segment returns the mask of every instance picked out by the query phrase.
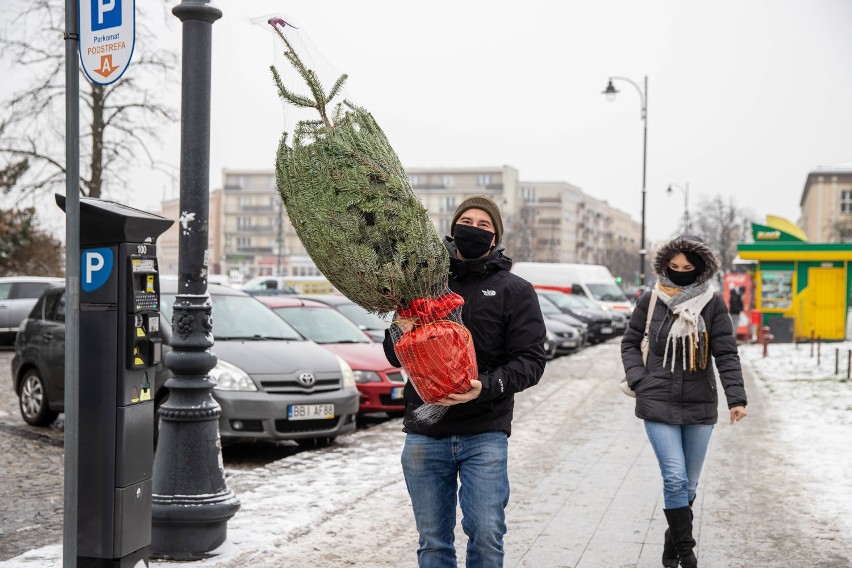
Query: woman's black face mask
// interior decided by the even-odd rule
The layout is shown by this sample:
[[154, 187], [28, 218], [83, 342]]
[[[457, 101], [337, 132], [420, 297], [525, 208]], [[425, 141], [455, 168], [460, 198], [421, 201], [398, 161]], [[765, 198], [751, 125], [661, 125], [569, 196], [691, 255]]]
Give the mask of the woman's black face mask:
[[666, 266], [666, 272], [668, 277], [675, 285], [682, 286], [687, 286], [693, 284], [699, 275], [699, 269], [696, 268], [690, 271], [676, 271]]
[[486, 254], [490, 249], [495, 233], [469, 225], [460, 224], [456, 224], [454, 228], [454, 241], [459, 252], [465, 259], [474, 259], [479, 258]]

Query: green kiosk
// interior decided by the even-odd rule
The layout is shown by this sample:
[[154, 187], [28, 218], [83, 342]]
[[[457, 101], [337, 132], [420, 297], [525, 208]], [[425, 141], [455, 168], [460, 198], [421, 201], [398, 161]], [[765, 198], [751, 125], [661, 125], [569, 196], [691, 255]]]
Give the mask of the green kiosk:
[[767, 216], [766, 225], [752, 224], [754, 243], [738, 245], [740, 259], [758, 261], [754, 276], [755, 290], [755, 309], [762, 313], [762, 325], [767, 325], [775, 332], [788, 326], [795, 338], [819, 337], [823, 340], [838, 341], [845, 339], [847, 313], [852, 289], [852, 243], [809, 243], [806, 236], [799, 227], [781, 217]]

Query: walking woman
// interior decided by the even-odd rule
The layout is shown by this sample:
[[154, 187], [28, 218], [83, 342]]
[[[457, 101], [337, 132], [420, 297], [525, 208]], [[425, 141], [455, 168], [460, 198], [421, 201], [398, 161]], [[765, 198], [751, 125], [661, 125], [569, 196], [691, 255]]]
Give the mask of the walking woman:
[[[622, 358], [628, 385], [636, 394], [635, 415], [644, 421], [646, 432], [658, 460], [663, 480], [664, 510], [668, 524], [662, 561], [667, 568], [691, 568], [697, 566], [692, 533], [692, 505], [713, 427], [718, 418], [718, 398], [713, 359], [725, 394], [732, 424], [745, 417], [747, 402], [738, 353], [726, 304], [708, 285], [718, 268], [716, 257], [700, 238], [683, 234], [658, 250], [653, 269], [658, 280], [654, 288], [639, 299], [622, 340]], [[642, 342], [647, 323], [648, 332], [647, 363], [643, 362]]]

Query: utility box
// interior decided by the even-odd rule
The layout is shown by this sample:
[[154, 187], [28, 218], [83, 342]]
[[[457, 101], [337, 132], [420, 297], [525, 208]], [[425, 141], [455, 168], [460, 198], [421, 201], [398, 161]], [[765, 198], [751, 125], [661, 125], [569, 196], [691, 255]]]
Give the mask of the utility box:
[[[155, 421], [153, 395], [156, 367], [161, 360], [162, 346], [159, 331], [160, 286], [156, 253], [156, 239], [173, 224], [171, 220], [109, 201], [80, 198], [80, 249], [81, 253], [79, 339], [79, 411], [77, 564], [80, 568], [148, 566], [151, 537], [151, 513], [154, 427]], [[65, 210], [65, 197], [56, 195], [57, 203]]]
[[766, 318], [766, 324], [769, 328], [770, 332], [773, 336], [772, 343], [790, 343], [794, 342], [795, 336], [795, 319], [788, 317], [772, 317], [770, 318]]

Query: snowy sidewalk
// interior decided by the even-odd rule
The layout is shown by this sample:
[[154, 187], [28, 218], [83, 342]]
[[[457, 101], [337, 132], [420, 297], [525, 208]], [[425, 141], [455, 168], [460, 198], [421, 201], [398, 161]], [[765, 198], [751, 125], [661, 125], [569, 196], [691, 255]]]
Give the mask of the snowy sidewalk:
[[[511, 497], [508, 510], [507, 567], [554, 568], [659, 567], [664, 528], [660, 475], [640, 421], [633, 416], [632, 401], [615, 387], [622, 374], [617, 341], [551, 362], [540, 385], [518, 396], [510, 450]], [[819, 418], [826, 404], [819, 384], [801, 384], [771, 366], [783, 362], [782, 346], [776, 346], [776, 357], [760, 361], [753, 346], [744, 348], [744, 360], [753, 361], [761, 376], [747, 378], [749, 418], [733, 427], [722, 419], [715, 430], [695, 506], [698, 557], [705, 568], [788, 568], [796, 566], [852, 567], [852, 522], [848, 521], [852, 483], [848, 479], [850, 449], [848, 423], [842, 423], [842, 407], [852, 405], [852, 385], [831, 386], [837, 412]], [[189, 564], [152, 562], [152, 566], [235, 567], [401, 567], [414, 566], [417, 537], [399, 463], [399, 454], [404, 438], [397, 420], [343, 438], [326, 450], [302, 453], [249, 471], [228, 470], [228, 484], [242, 500], [242, 510], [229, 522], [229, 540], [217, 557]], [[59, 545], [29, 552], [0, 566], [59, 566]], [[465, 536], [458, 530], [459, 565], [463, 565]], [[845, 431], [846, 447], [830, 451]], [[803, 415], [800, 408], [808, 408], [810, 396], [813, 414]], [[813, 468], [817, 453], [826, 459]], [[719, 416], [728, 416], [723, 402]]]

